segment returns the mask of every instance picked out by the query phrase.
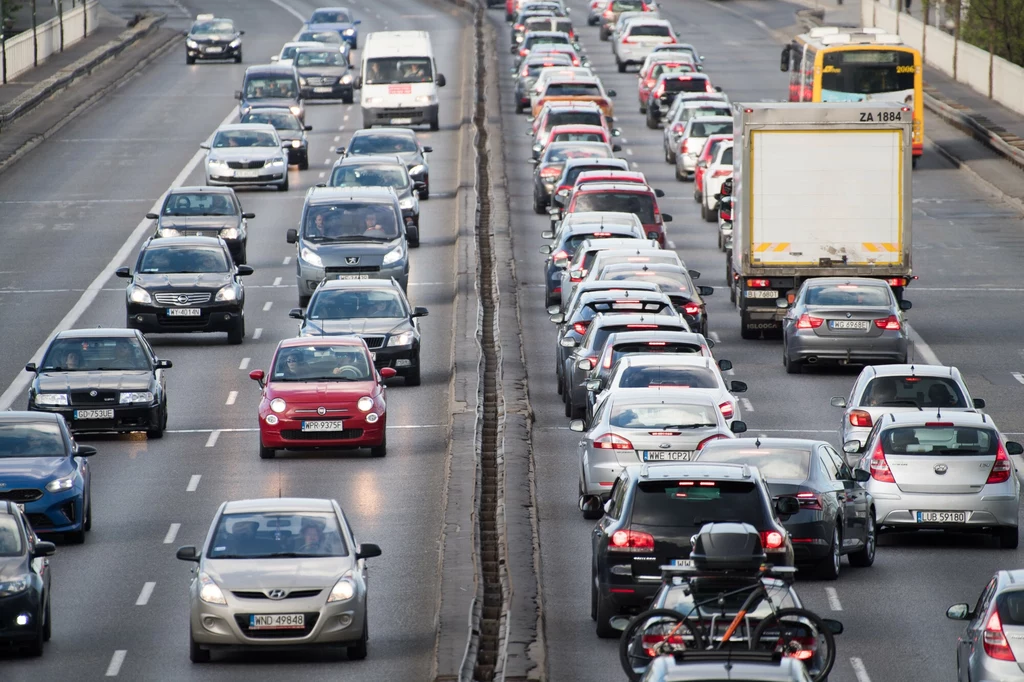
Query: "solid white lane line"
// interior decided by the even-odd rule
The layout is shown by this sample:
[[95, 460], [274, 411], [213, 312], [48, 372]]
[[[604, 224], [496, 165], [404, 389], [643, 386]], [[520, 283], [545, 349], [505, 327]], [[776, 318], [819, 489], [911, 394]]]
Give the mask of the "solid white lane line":
[[1011, 374], [1016, 380], [1022, 384], [1024, 384], [1024, 374], [1023, 374], [1019, 372], [1011, 372]]
[[871, 682], [871, 679], [862, 660], [857, 657], [851, 657], [850, 662], [858, 682]]
[[263, 309], [263, 311], [266, 312], [270, 310], [273, 304], [273, 302], [272, 301], [268, 301], [264, 304]]
[[263, 329], [261, 328], [256, 328], [253, 333], [253, 338], [254, 340], [258, 340], [262, 335]]
[[250, 363], [251, 359], [252, 358], [246, 357], [241, 360], [241, 361], [239, 365], [239, 370], [243, 370], [247, 369]]
[[937, 355], [918, 333], [914, 330], [910, 324], [906, 324], [907, 328], [910, 337], [913, 342], [912, 357], [916, 356], [919, 362], [935, 365], [940, 365], [942, 364]]
[[279, 277], [275, 277], [275, 279], [273, 283], [273, 286], [277, 286], [281, 285], [282, 281], [282, 277], [278, 276]]
[[[75, 328], [77, 322], [103, 289], [103, 285], [113, 276], [114, 272], [134, 251], [141, 239], [152, 230], [152, 221], [144, 218], [137, 226], [72, 307], [54, 328], [28, 361], [38, 363], [55, 336], [62, 330]], [[14, 378], [6, 390], [0, 396], [0, 412], [11, 406], [16, 399], [20, 399], [27, 390], [31, 380], [30, 374], [22, 370]], [[180, 187], [205, 157], [206, 150], [198, 150], [174, 179], [168, 189]], [[231, 122], [237, 114], [237, 109], [233, 108], [231, 112], [217, 127], [218, 128]], [[163, 196], [153, 206], [150, 212], [159, 213]]]
[[301, 14], [296, 10], [292, 7], [286, 4], [280, 0], [269, 0], [271, 2], [295, 17], [301, 22], [305, 22], [306, 17]]
[[229, 391], [226, 401], [225, 405], [234, 405], [237, 399], [238, 395], [238, 391]]
[[202, 475], [196, 474], [192, 475], [186, 488], [186, 492], [195, 492], [197, 489], [200, 482]]
[[136, 606], [145, 606], [148, 602], [155, 588], [155, 582], [146, 582], [143, 587], [141, 592], [135, 603]]
[[282, 265], [289, 265], [290, 263], [291, 258], [290, 256], [286, 256], [283, 260]]
[[163, 544], [170, 544], [174, 542], [178, 533], [180, 529], [181, 525], [180, 523], [171, 523], [168, 531], [163, 540]]
[[219, 437], [221, 430], [211, 430], [205, 446], [206, 447], [210, 448], [215, 446]]
[[831, 611], [842, 611], [843, 609], [837, 593], [837, 589], [834, 587], [824, 587], [825, 591]]
[[116, 650], [113, 654], [105, 674], [108, 677], [116, 677], [119, 673], [121, 667], [125, 659], [127, 652], [126, 650]]
[[751, 402], [748, 398], [742, 397], [739, 400], [745, 412], [751, 413], [756, 412]]

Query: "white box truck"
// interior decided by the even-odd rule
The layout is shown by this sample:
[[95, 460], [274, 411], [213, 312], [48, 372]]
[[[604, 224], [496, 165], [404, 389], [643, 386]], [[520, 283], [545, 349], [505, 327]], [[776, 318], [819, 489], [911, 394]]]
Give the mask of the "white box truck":
[[733, 245], [727, 266], [732, 299], [740, 311], [742, 338], [754, 338], [780, 328], [785, 311], [777, 306], [777, 299], [791, 299], [804, 280], [813, 277], [846, 275], [887, 279], [899, 299], [913, 277], [911, 263], [911, 229], [912, 109], [899, 103], [854, 102], [846, 103], [769, 103], [735, 104]]

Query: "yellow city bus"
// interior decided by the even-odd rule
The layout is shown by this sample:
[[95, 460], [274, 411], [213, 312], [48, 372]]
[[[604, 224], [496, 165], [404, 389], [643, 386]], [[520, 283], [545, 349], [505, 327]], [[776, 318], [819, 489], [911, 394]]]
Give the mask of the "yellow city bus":
[[782, 50], [781, 70], [790, 72], [789, 101], [797, 102], [898, 101], [913, 108], [913, 166], [923, 152], [922, 56], [917, 50], [904, 44], [899, 36], [885, 33], [877, 28], [845, 29], [837, 27], [819, 27], [797, 37]]

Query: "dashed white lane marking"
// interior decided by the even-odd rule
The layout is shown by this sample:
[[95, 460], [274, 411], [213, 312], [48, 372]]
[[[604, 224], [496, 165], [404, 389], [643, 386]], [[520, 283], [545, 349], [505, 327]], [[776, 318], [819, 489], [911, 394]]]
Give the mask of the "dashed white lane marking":
[[830, 609], [834, 611], [841, 611], [843, 610], [837, 591], [836, 587], [824, 587]]
[[1024, 374], [1023, 374], [1019, 372], [1011, 372], [1011, 374], [1019, 383], [1024, 384]]
[[282, 265], [289, 265], [291, 260], [291, 256], [285, 256], [283, 260]]
[[210, 430], [210, 434], [205, 445], [205, 447], [211, 448], [215, 446], [219, 437], [221, 430], [216, 430]]
[[625, 151], [626, 154], [632, 157], [633, 153], [632, 149], [628, 148]]
[[273, 304], [273, 302], [272, 301], [268, 301], [264, 304], [263, 309], [263, 311], [266, 312], [270, 310]]
[[339, 136], [334, 136], [334, 142], [339, 142], [341, 138], [340, 134]]
[[858, 682], [871, 682], [871, 679], [862, 660], [857, 657], [851, 657], [850, 662]]
[[186, 488], [186, 492], [195, 492], [197, 489], [200, 482], [202, 475], [196, 474], [192, 475]]
[[273, 283], [273, 286], [277, 286], [281, 285], [282, 281], [282, 277], [278, 276], [279, 277], [275, 277], [275, 279]]
[[325, 171], [321, 171], [320, 173], [319, 171], [318, 177], [322, 179], [325, 178], [326, 173]]
[[170, 544], [174, 542], [178, 533], [180, 529], [181, 525], [180, 523], [171, 523], [169, 529], [163, 540], [163, 544]]
[[755, 410], [751, 402], [748, 398], [742, 397], [738, 399], [742, 406], [744, 411], [748, 413], [752, 413], [756, 411]]
[[329, 166], [332, 164], [332, 160], [330, 158], [326, 158], [324, 163]]
[[238, 395], [238, 391], [229, 391], [226, 401], [225, 405], [234, 405], [237, 399]]
[[350, 118], [348, 114], [345, 114], [343, 117], [343, 121], [347, 122], [349, 119]]
[[754, 23], [758, 26], [764, 30], [769, 30], [767, 25], [762, 21], [758, 19], [754, 19]]
[[254, 340], [258, 340], [262, 335], [263, 329], [261, 328], [256, 328], [253, 333], [253, 338]]
[[119, 673], [127, 654], [127, 650], [116, 650], [113, 654], [105, 674], [108, 677], [116, 677]]
[[145, 606], [148, 602], [155, 588], [155, 582], [146, 582], [143, 587], [135, 603], [136, 606]]
[[250, 363], [251, 359], [252, 358], [246, 357], [241, 360], [241, 361], [239, 365], [239, 370], [243, 370], [247, 369]]
[[344, 131], [346, 126], [345, 125], [341, 125], [340, 127], [339, 125], [339, 131]]

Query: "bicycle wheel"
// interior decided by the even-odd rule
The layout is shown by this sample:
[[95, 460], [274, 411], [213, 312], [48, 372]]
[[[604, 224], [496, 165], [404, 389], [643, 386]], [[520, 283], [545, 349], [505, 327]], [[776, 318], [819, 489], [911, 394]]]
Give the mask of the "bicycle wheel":
[[817, 614], [801, 608], [780, 609], [766, 618], [756, 627], [752, 636], [751, 648], [779, 651], [783, 656], [797, 658], [804, 663], [814, 682], [820, 682], [826, 678], [834, 664], [836, 652], [832, 631]]
[[632, 619], [624, 631], [619, 643], [619, 657], [622, 668], [631, 682], [639, 682], [651, 660], [658, 655], [669, 654], [679, 651], [703, 648], [702, 639], [693, 627], [680, 612], [670, 609], [659, 608], [643, 612]]

